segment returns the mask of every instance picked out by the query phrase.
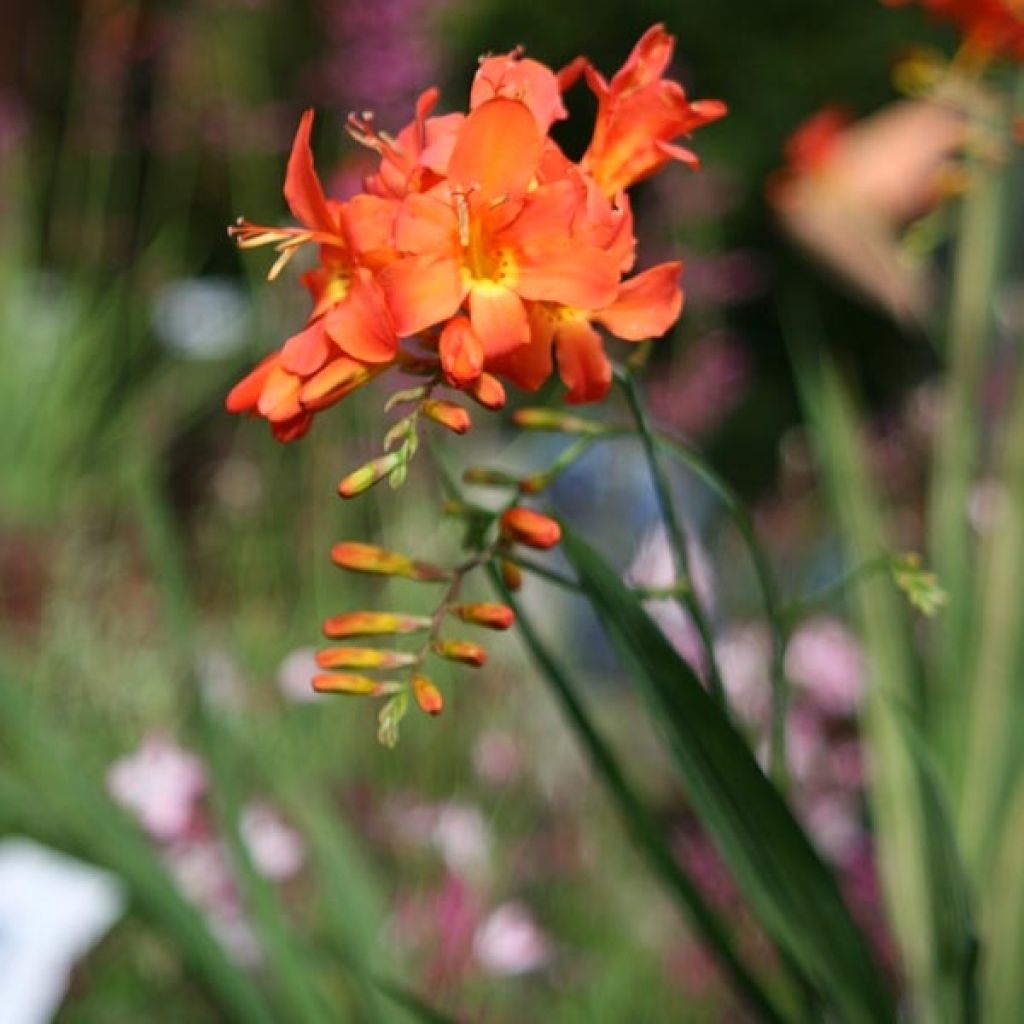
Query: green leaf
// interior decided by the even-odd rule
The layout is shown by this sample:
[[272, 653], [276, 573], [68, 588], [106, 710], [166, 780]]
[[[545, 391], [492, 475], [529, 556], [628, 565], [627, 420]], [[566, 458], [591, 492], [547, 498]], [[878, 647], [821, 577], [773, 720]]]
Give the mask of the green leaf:
[[[888, 911], [918, 1012], [928, 1020], [959, 1020], [959, 998], [951, 1006], [942, 993], [944, 972], [936, 942], [944, 897], [929, 873], [932, 819], [917, 760], [907, 744], [905, 721], [919, 728], [924, 715], [906, 608], [889, 574], [863, 578], [854, 592], [854, 604], [868, 656], [869, 675], [862, 715], [862, 731], [873, 765], [868, 788], [881, 876]], [[883, 517], [871, 484], [851, 402], [833, 367], [798, 351], [796, 363], [803, 402], [813, 433], [822, 471], [851, 564], [872, 563], [887, 547]]]
[[726, 977], [762, 1021], [780, 1022], [784, 1019], [737, 952], [728, 927], [708, 903], [675, 856], [654, 816], [623, 771], [620, 761], [594, 726], [571, 677], [554, 657], [538, 635], [528, 614], [501, 581], [501, 575], [491, 567], [492, 581], [505, 602], [516, 612], [519, 633], [552, 690], [581, 747], [620, 815], [638, 850], [655, 876], [701, 936]]
[[812, 987], [819, 999], [846, 1021], [875, 1024], [896, 1019], [892, 1001], [863, 936], [849, 914], [832, 873], [821, 860], [780, 795], [761, 770], [745, 742], [614, 569], [568, 526], [564, 528], [563, 548], [593, 606], [663, 730], [691, 804], [722, 855], [761, 926]]

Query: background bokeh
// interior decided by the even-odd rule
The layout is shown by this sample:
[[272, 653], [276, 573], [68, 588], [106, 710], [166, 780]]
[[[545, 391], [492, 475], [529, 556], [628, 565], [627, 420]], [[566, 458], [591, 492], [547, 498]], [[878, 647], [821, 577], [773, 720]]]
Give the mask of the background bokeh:
[[[210, 720], [231, 739], [230, 774], [254, 860], [311, 942], [321, 887], [305, 840], [304, 794], [314, 790], [362, 865], [373, 935], [411, 986], [450, 1011], [487, 1021], [723, 1020], [737, 1011], [707, 960], [645, 874], [514, 637], [494, 642], [494, 666], [443, 679], [449, 705], [440, 720], [409, 716], [396, 752], [378, 747], [372, 710], [360, 702], [309, 700], [311, 650], [324, 615], [384, 599], [380, 589], [341, 578], [326, 556], [334, 540], [379, 538], [410, 550], [455, 549], [458, 531], [441, 520], [429, 460], [421, 460], [403, 491], [342, 505], [333, 484], [378, 449], [384, 391], [369, 388], [320, 418], [301, 445], [278, 446], [262, 424], [228, 417], [222, 399], [233, 381], [302, 322], [305, 302], [292, 273], [267, 286], [265, 253], [238, 254], [224, 230], [239, 214], [271, 224], [283, 216], [282, 169], [300, 111], [316, 107], [318, 166], [336, 194], [353, 191], [365, 164], [343, 127], [346, 112], [373, 108], [382, 127], [401, 128], [420, 89], [437, 82], [449, 107], [462, 105], [478, 55], [519, 45], [556, 68], [582, 51], [611, 73], [647, 26], [662, 20], [679, 39], [676, 71], [694, 96], [726, 99], [730, 117], [700, 134], [701, 175], [674, 168], [637, 194], [641, 265], [682, 255], [688, 304], [677, 331], [657, 344], [646, 381], [655, 417], [696, 443], [747, 499], [792, 591], [824, 581], [838, 566], [837, 545], [823, 519], [781, 326], [792, 303], [811, 300], [828, 345], [853, 373], [875, 417], [870, 447], [909, 542], [918, 535], [921, 464], [931, 425], [928, 383], [936, 359], [920, 328], [902, 327], [794, 248], [777, 225], [764, 193], [795, 125], [835, 100], [864, 115], [894, 99], [891, 66], [914, 43], [952, 49], [952, 38], [913, 9], [889, 10], [865, 0], [731, 0], [715, 3], [517, 0], [204, 0], [196, 3], [105, 1], [6, 3], [0, 49], [0, 655], [24, 718], [7, 717], [0, 735], [0, 771], [16, 781], [0, 788], [0, 834], [28, 834], [93, 860], [107, 822], [82, 823], [25, 767], [43, 752], [110, 793], [141, 820], [150, 844], [235, 957], [258, 972], [263, 952], [218, 826], [218, 773], [201, 751]], [[886, 955], [863, 812], [856, 724], [862, 653], [837, 610], [807, 622], [792, 648], [795, 802]], [[558, 592], [537, 584], [527, 596], [567, 659], [585, 670], [600, 717], [645, 782], [679, 851], [757, 951], [763, 943], [686, 808], [666, 782], [662, 762], [594, 624]], [[128, 913], [75, 968], [60, 1021], [220, 1020], [220, 1011], [162, 930], [144, 913]], [[768, 638], [756, 615], [749, 568], [696, 480], [678, 477], [696, 554], [715, 613], [727, 681], [752, 731], [764, 724]], [[553, 497], [637, 581], [664, 586], [670, 562], [650, 491], [634, 461], [613, 448], [591, 454], [560, 480]], [[516, 435], [481, 414], [471, 438], [448, 446], [453, 464], [543, 465], [558, 445]], [[580, 88], [557, 135], [571, 153], [583, 150], [593, 108]], [[686, 653], [689, 625], [656, 606], [666, 630]]]

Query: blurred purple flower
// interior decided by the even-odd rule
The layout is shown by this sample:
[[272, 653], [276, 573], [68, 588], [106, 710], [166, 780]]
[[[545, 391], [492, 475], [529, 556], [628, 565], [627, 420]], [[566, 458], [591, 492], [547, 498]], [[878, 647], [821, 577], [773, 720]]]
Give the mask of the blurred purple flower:
[[658, 420], [689, 437], [696, 437], [715, 430], [746, 395], [750, 374], [749, 357], [743, 344], [736, 334], [723, 330], [713, 332], [689, 346], [668, 372], [652, 384], [649, 392], [652, 410]]
[[315, 6], [326, 43], [327, 55], [313, 68], [310, 94], [330, 96], [337, 108], [360, 111], [373, 110], [382, 127], [394, 132], [411, 119], [414, 102], [420, 91], [437, 78], [439, 55], [431, 33], [432, 22], [444, 5], [436, 0], [348, 0], [344, 4], [323, 0]]
[[315, 648], [302, 648], [289, 653], [282, 661], [277, 670], [277, 682], [279, 690], [286, 698], [301, 703], [321, 701], [329, 698], [324, 695], [315, 693], [312, 688], [312, 678], [320, 672], [315, 657]]

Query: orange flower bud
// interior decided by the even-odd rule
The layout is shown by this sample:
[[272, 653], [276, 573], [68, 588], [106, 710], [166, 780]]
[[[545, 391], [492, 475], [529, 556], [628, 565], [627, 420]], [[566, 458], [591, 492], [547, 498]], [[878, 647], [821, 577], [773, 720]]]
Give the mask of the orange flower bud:
[[539, 549], [549, 549], [561, 540], [561, 529], [558, 523], [549, 517], [522, 506], [517, 506], [507, 510], [501, 517], [501, 533], [505, 539]]
[[370, 461], [347, 476], [338, 484], [338, 492], [341, 497], [347, 499], [362, 493], [384, 478], [389, 476], [404, 461], [402, 456], [398, 453], [391, 453]]
[[468, 432], [472, 425], [471, 418], [466, 410], [454, 403], [440, 400], [428, 400], [421, 403], [420, 408], [424, 415], [435, 422], [460, 435]]
[[334, 545], [331, 552], [331, 558], [339, 567], [352, 571], [404, 577], [420, 581], [438, 582], [450, 579], [450, 574], [445, 570], [432, 564], [413, 560], [403, 555], [372, 545], [354, 542], [345, 542]]
[[486, 409], [493, 411], [499, 410], [505, 405], [506, 399], [505, 389], [499, 380], [491, 374], [484, 372], [466, 389], [469, 396]]
[[385, 669], [403, 667], [413, 664], [416, 660], [416, 656], [405, 652], [353, 647], [336, 647], [319, 650], [316, 655], [317, 664], [323, 669]]
[[514, 412], [512, 418], [515, 425], [523, 429], [591, 436], [596, 436], [606, 433], [606, 427], [598, 422], [552, 409], [532, 407], [519, 409]]
[[505, 605], [498, 603], [476, 603], [459, 605], [452, 610], [462, 621], [494, 630], [505, 630], [511, 627], [515, 620], [515, 614], [512, 609]]
[[334, 693], [356, 696], [383, 697], [399, 692], [402, 687], [400, 683], [392, 682], [379, 682], [362, 675], [339, 673], [337, 674], [323, 674], [315, 676], [313, 680], [313, 690], [319, 693]]
[[514, 592], [521, 589], [523, 581], [522, 573], [519, 567], [514, 563], [503, 559], [500, 563], [500, 570], [504, 586], [509, 590]]
[[431, 680], [425, 676], [416, 673], [412, 680], [413, 693], [419, 707], [427, 714], [435, 716], [442, 712], [444, 704], [441, 692]]
[[429, 628], [432, 622], [429, 617], [390, 613], [368, 612], [353, 612], [330, 617], [323, 623], [323, 632], [328, 638], [335, 639], [375, 635], [408, 634]]
[[484, 665], [487, 659], [487, 652], [478, 645], [467, 641], [449, 640], [439, 640], [434, 642], [433, 649], [437, 655], [448, 660], [457, 662], [475, 667], [480, 667]]

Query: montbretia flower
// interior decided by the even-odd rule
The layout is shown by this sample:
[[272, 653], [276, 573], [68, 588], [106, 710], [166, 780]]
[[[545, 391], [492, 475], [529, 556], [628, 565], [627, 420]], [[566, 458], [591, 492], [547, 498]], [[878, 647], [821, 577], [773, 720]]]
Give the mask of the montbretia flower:
[[[529, 344], [531, 333], [526, 301], [558, 303], [595, 310], [614, 302], [619, 280], [618, 267], [610, 253], [572, 239], [572, 224], [585, 197], [572, 180], [535, 186], [545, 137], [527, 104], [498, 95], [473, 110], [459, 130], [449, 163], [447, 180], [430, 191], [405, 197], [395, 223], [395, 245], [404, 256], [383, 270], [380, 278], [400, 334], [413, 334], [442, 324], [439, 354], [450, 383], [468, 385], [481, 373], [484, 365]], [[456, 316], [465, 302], [469, 318]]]
[[[984, 59], [993, 56], [1004, 56], [1016, 60], [1024, 60], [1024, 9], [1018, 0], [918, 0], [927, 10], [956, 24], [964, 34], [966, 46], [975, 54]], [[912, 0], [883, 0], [888, 6], [903, 6]]]
[[689, 101], [681, 84], [663, 77], [673, 55], [675, 40], [661, 25], [655, 25], [643, 35], [622, 67], [609, 82], [588, 62], [582, 67], [587, 83], [598, 99], [598, 110], [593, 138], [581, 162], [582, 168], [592, 176], [606, 195], [612, 196], [654, 173], [672, 159], [696, 168], [700, 165], [694, 152], [673, 143], [676, 139], [725, 116], [728, 108], [718, 100]]
[[312, 413], [366, 382], [378, 368], [395, 361], [399, 340], [374, 272], [393, 259], [391, 236], [395, 202], [364, 194], [346, 203], [326, 199], [314, 166], [310, 143], [313, 111], [306, 111], [300, 122], [289, 159], [284, 188], [285, 200], [301, 228], [262, 227], [243, 220], [230, 230], [243, 249], [273, 243], [281, 255], [269, 274], [274, 277], [300, 246], [312, 241], [320, 244], [320, 266], [302, 276], [314, 302], [306, 328], [290, 338], [232, 391], [227, 400], [229, 411], [255, 411], [270, 421], [280, 439], [288, 441], [308, 428]]

